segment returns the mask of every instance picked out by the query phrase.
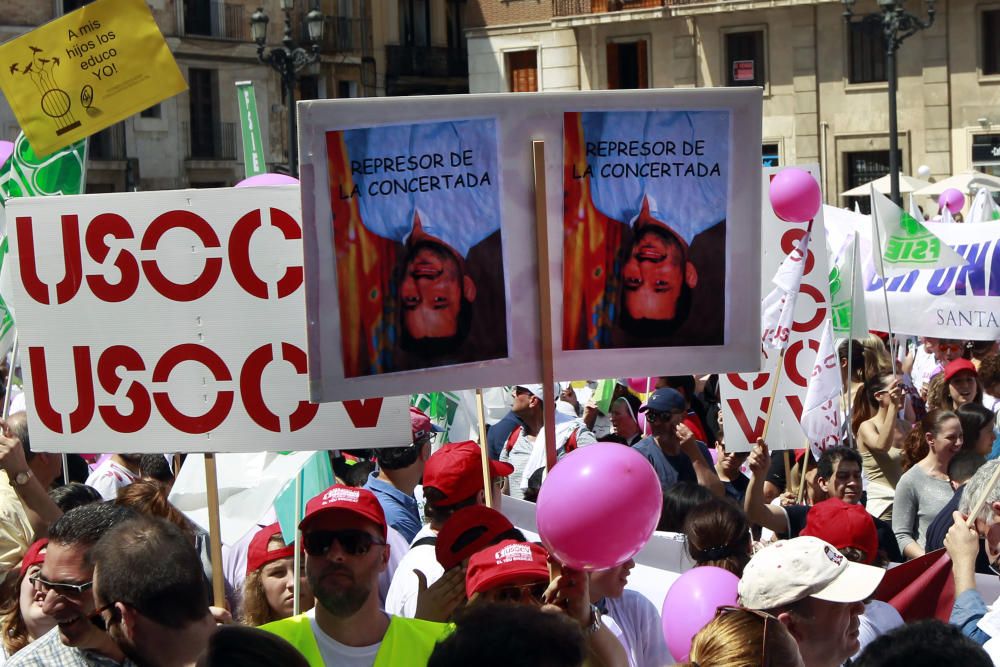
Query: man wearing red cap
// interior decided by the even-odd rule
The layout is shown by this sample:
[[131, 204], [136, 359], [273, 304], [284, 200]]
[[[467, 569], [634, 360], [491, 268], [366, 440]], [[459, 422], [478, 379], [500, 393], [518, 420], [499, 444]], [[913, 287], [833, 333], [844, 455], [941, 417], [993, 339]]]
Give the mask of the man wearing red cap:
[[406, 619], [388, 615], [380, 607], [378, 593], [378, 575], [388, 565], [387, 527], [383, 510], [372, 493], [364, 489], [335, 485], [309, 501], [300, 528], [306, 553], [306, 574], [317, 603], [314, 610], [260, 627], [281, 636], [300, 651], [312, 667], [331, 665], [369, 666], [424, 665], [438, 640], [448, 631], [446, 625], [413, 619]]
[[[390, 613], [414, 618], [417, 608], [417, 596], [422, 587], [434, 584], [446, 573], [436, 558], [435, 545], [438, 532], [450, 516], [464, 507], [485, 504], [484, 482], [480, 450], [474, 441], [447, 444], [430, 457], [424, 468], [423, 489], [426, 502], [425, 513], [430, 522], [417, 533], [410, 549], [397, 568], [387, 594], [385, 608]], [[493, 498], [499, 498], [501, 481], [515, 470], [510, 464], [491, 460], [489, 464], [493, 487]], [[453, 568], [447, 575], [457, 581], [462, 577], [460, 570]]]

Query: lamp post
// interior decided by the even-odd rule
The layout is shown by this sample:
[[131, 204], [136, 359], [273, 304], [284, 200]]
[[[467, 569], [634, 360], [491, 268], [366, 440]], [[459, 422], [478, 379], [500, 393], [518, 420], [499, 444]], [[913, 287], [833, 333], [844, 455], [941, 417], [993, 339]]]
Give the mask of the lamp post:
[[294, 176], [298, 176], [298, 165], [296, 127], [296, 115], [294, 97], [298, 74], [301, 69], [319, 59], [319, 43], [322, 39], [324, 27], [324, 15], [317, 9], [312, 9], [306, 16], [307, 31], [311, 46], [309, 50], [295, 44], [292, 35], [292, 12], [295, 0], [280, 0], [280, 6], [284, 13], [284, 34], [281, 46], [272, 47], [265, 55], [265, 48], [269, 18], [262, 8], [258, 8], [251, 17], [251, 35], [257, 46], [258, 60], [276, 70], [280, 76], [284, 87], [288, 107], [289, 129], [289, 173]]
[[889, 166], [891, 189], [891, 198], [897, 205], [901, 204], [899, 188], [899, 171], [897, 115], [896, 101], [897, 87], [896, 54], [903, 41], [921, 30], [928, 28], [935, 22], [935, 0], [925, 0], [927, 7], [927, 19], [923, 20], [916, 16], [905, 11], [904, 4], [906, 0], [876, 0], [881, 12], [858, 17], [853, 14], [854, 0], [842, 0], [845, 8], [843, 15], [849, 29], [853, 23], [880, 24], [886, 43], [886, 70], [888, 82], [889, 104], [889, 141], [890, 145]]

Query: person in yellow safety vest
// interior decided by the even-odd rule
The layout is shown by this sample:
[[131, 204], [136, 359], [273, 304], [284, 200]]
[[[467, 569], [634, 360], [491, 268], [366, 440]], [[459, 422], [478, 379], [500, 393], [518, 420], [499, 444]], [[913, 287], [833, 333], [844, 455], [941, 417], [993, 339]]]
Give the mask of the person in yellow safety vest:
[[383, 510], [374, 495], [366, 489], [335, 485], [307, 502], [305, 517], [300, 523], [306, 555], [305, 564], [306, 575], [316, 600], [316, 607], [309, 612], [263, 625], [262, 629], [282, 637], [302, 653], [311, 667], [337, 666], [342, 667], [425, 666], [435, 644], [451, 630], [447, 624], [390, 616], [381, 609], [378, 593], [378, 575], [387, 567], [390, 547], [386, 544], [387, 526]]

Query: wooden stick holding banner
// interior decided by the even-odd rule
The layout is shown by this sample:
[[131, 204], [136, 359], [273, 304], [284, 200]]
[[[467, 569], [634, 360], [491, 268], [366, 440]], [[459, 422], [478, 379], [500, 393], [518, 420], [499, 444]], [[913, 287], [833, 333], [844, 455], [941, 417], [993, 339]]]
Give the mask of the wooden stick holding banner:
[[545, 157], [544, 141], [537, 140], [532, 142], [537, 249], [538, 255], [539, 312], [542, 371], [544, 428], [546, 451], [546, 467], [550, 470], [555, 465], [557, 452], [555, 433], [555, 404], [558, 397], [551, 394], [555, 386], [552, 347], [551, 295], [550, 286], [546, 196]]
[[986, 504], [987, 499], [1000, 479], [1000, 464], [997, 464], [990, 478], [972, 507], [969, 514], [966, 519], [966, 527], [975, 530], [975, 518]]
[[216, 463], [214, 453], [209, 452], [204, 454], [205, 478], [207, 497], [207, 507], [209, 523], [210, 553], [210, 559], [212, 563], [212, 579], [213, 603], [216, 607], [225, 608], [226, 604], [222, 559], [221, 526], [220, 518], [218, 484]]
[[15, 328], [14, 338], [12, 346], [11, 355], [9, 366], [2, 411], [2, 418], [5, 422], [9, 415], [9, 411], [12, 399], [11, 395], [13, 384], [14, 371], [16, 367], [18, 351], [18, 333]]
[[769, 400], [766, 414], [763, 432], [761, 437], [766, 443], [777, 391], [781, 376], [783, 366], [785, 351], [783, 346], [778, 358], [778, 362], [773, 381]]
[[484, 484], [485, 502], [488, 507], [493, 507], [492, 494], [492, 477], [490, 473], [487, 433], [485, 423], [485, 415], [484, 402], [482, 388], [476, 388], [476, 395], [481, 457], [482, 469]]
[[301, 611], [301, 575], [302, 561], [301, 557], [302, 545], [302, 534], [298, 527], [301, 520], [303, 476], [302, 469], [296, 475], [295, 481], [294, 504], [294, 510], [293, 515], [295, 527], [293, 566], [293, 615], [298, 615]]
[[805, 452], [802, 461], [802, 469], [797, 497], [797, 503], [802, 505], [804, 496], [805, 485], [811, 453], [809, 442], [807, 440], [805, 447]]

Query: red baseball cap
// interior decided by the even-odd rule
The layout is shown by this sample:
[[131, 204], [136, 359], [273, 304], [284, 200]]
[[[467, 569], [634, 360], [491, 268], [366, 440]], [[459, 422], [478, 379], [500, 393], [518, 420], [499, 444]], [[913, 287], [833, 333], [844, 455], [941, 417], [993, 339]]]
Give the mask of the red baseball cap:
[[[474, 441], [447, 444], [430, 456], [425, 465], [423, 476], [423, 487], [434, 487], [446, 497], [438, 504], [445, 507], [468, 499], [484, 488], [480, 448]], [[489, 464], [491, 477], [506, 477], [513, 473], [514, 466], [490, 459]]]
[[944, 370], [944, 377], [946, 382], [958, 373], [964, 371], [969, 371], [978, 376], [977, 370], [974, 364], [969, 360], [962, 358], [958, 358], [948, 363]]
[[437, 560], [445, 570], [449, 570], [479, 551], [495, 543], [500, 536], [514, 530], [514, 526], [502, 513], [483, 505], [472, 505], [458, 510], [447, 519], [438, 533], [435, 547]]
[[294, 544], [283, 546], [275, 549], [269, 549], [270, 542], [273, 537], [282, 535], [280, 524], [276, 522], [259, 530], [252, 539], [249, 545], [247, 555], [247, 574], [254, 572], [271, 562], [294, 555]]
[[45, 559], [45, 553], [42, 551], [47, 548], [48, 538], [43, 538], [34, 542], [29, 548], [22, 559], [20, 567], [20, 575], [22, 579], [30, 567], [34, 565], [43, 563]]
[[875, 562], [879, 546], [876, 528], [872, 517], [862, 505], [846, 503], [838, 498], [830, 498], [814, 505], [808, 512], [806, 525], [799, 535], [816, 537], [823, 540], [838, 549], [854, 548], [863, 552], [865, 556], [864, 563], [870, 565]]
[[411, 425], [412, 437], [413, 443], [429, 436], [434, 433], [440, 432], [443, 430], [433, 423], [427, 415], [415, 407], [410, 407], [409, 412]]
[[306, 506], [305, 515], [299, 525], [299, 529], [305, 531], [317, 516], [329, 513], [347, 513], [356, 515], [373, 522], [380, 526], [383, 537], [387, 537], [387, 525], [383, 509], [374, 494], [366, 489], [337, 484], [330, 487], [325, 491], [309, 500]]
[[466, 574], [466, 587], [467, 597], [511, 583], [527, 583], [532, 580], [540, 582], [549, 581], [548, 554], [544, 547], [537, 544], [510, 540], [506, 540], [480, 551], [471, 556]]

